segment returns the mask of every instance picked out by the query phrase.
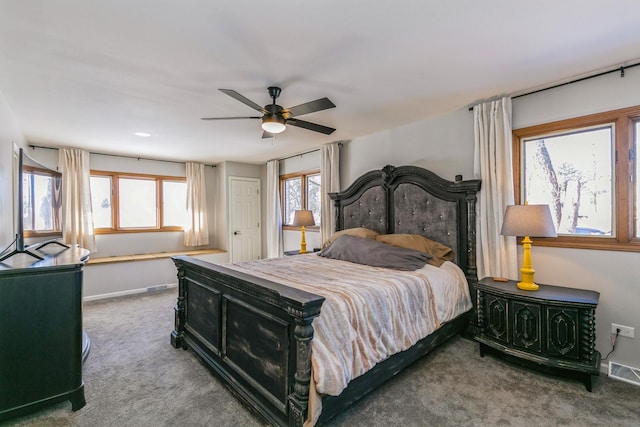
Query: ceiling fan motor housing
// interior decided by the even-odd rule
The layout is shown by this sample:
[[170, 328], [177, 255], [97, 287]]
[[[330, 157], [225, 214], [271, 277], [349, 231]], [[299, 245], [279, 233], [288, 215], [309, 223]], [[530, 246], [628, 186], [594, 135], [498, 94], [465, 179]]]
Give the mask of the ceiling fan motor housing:
[[268, 114], [264, 114], [262, 118], [262, 122], [275, 122], [285, 124], [286, 122], [286, 117], [282, 113], [284, 107], [274, 104], [264, 106], [266, 111], [267, 109]]
[[269, 96], [273, 99], [274, 105], [275, 103], [275, 99], [278, 98], [281, 92], [281, 87], [271, 86], [267, 88], [269, 89], [268, 90]]

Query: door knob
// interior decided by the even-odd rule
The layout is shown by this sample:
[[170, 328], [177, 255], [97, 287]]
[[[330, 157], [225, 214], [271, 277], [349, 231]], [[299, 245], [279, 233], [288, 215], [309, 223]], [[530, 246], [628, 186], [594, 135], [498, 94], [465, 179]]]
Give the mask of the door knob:
[[236, 235], [240, 235], [241, 234], [240, 231], [234, 231], [234, 233], [232, 234]]

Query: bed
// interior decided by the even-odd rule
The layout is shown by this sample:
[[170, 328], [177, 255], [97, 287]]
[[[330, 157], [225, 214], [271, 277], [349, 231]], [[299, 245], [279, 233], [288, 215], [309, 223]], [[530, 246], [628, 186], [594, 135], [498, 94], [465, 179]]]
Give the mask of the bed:
[[[213, 264], [193, 258], [181, 256], [173, 258], [178, 271], [179, 292], [175, 312], [175, 328], [171, 334], [171, 344], [177, 348], [190, 348], [217, 375], [240, 400], [258, 416], [272, 425], [303, 426], [310, 415], [310, 394], [313, 407], [315, 388], [312, 379], [312, 347], [314, 336], [314, 320], [320, 316], [325, 297], [304, 287], [296, 288], [243, 268]], [[363, 228], [385, 235], [396, 234], [422, 235], [453, 249], [456, 263], [467, 281], [476, 280], [475, 253], [475, 214], [476, 194], [480, 187], [479, 180], [445, 180], [427, 170], [412, 166], [387, 167], [364, 174], [343, 192], [329, 194], [335, 203], [336, 231]], [[470, 316], [469, 310], [443, 322], [435, 331], [413, 343], [410, 347], [392, 355], [350, 381], [337, 396], [321, 396], [322, 409], [316, 423], [322, 424], [383, 383], [422, 356], [466, 327]], [[300, 255], [297, 262], [310, 262], [315, 255]]]

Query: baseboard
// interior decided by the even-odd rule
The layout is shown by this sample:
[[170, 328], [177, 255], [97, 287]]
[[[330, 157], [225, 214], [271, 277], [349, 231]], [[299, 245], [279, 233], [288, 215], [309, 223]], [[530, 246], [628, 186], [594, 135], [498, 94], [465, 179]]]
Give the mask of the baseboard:
[[84, 297], [83, 300], [85, 302], [95, 301], [105, 299], [137, 294], [173, 288], [177, 288], [177, 283], [170, 284], [166, 284], [150, 286], [149, 287], [130, 290], [108, 293], [90, 296]]

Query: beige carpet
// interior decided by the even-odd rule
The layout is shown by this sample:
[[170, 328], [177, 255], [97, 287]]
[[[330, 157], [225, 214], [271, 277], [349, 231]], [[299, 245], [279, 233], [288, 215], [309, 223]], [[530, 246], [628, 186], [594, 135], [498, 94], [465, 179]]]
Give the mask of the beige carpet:
[[[55, 405], [34, 414], [6, 422], [1, 425], [34, 426], [257, 426], [263, 425], [233, 397], [192, 353], [172, 348], [168, 339], [173, 326], [173, 307], [176, 293], [174, 289], [86, 304], [84, 310], [84, 326], [92, 340], [92, 349], [83, 369], [87, 406], [74, 413], [67, 402]], [[491, 356], [480, 358], [476, 344], [463, 338], [454, 338], [342, 414], [330, 423], [337, 426], [640, 426], [640, 387], [601, 376], [592, 393], [587, 392], [583, 384], [577, 381], [552, 377], [512, 365]]]

